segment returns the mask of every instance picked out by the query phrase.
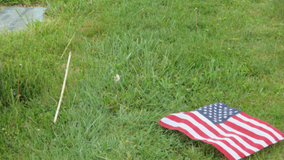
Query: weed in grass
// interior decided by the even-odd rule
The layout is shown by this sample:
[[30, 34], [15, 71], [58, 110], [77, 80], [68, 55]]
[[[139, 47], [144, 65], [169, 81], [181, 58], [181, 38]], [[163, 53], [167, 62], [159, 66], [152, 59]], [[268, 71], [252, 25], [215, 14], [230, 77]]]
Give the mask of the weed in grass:
[[196, 8], [194, 9], [195, 13], [196, 25], [196, 30], [198, 28], [197, 21], [197, 10], [199, 9]]
[[114, 78], [114, 80], [116, 84], [117, 94], [118, 100], [118, 104], [120, 107], [120, 99], [119, 92], [117, 84], [120, 79], [120, 76], [117, 74]]

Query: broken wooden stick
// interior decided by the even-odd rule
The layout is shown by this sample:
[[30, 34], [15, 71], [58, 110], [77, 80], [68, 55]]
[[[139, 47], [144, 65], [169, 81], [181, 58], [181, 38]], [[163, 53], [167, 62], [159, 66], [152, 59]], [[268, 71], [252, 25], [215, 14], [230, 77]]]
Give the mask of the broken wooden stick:
[[61, 94], [58, 105], [54, 120], [54, 123], [56, 123], [58, 115], [60, 108], [61, 103], [62, 101], [63, 95], [65, 88], [66, 81], [68, 73], [69, 64], [71, 59], [71, 53], [70, 51], [69, 56], [66, 69], [65, 76], [62, 88]]

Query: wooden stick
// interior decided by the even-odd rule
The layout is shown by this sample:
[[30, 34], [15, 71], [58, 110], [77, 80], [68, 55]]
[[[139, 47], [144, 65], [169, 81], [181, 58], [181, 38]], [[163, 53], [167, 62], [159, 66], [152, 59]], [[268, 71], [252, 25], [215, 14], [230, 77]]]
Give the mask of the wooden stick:
[[70, 40], [63, 53], [61, 57], [62, 58], [65, 52], [73, 39], [75, 35], [75, 32], [74, 34]]
[[66, 69], [65, 76], [62, 88], [61, 94], [58, 105], [54, 120], [54, 123], [56, 123], [58, 115], [60, 108], [60, 106], [61, 104], [64, 91], [67, 77], [68, 73], [69, 64], [71, 59], [71, 53], [70, 51], [69, 56]]

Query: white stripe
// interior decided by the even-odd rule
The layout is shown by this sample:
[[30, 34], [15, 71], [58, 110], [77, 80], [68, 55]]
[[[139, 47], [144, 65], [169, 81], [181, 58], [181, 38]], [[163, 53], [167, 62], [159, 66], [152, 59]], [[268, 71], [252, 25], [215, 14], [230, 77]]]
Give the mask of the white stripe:
[[264, 142], [266, 141], [256, 139], [243, 133], [236, 130], [224, 124], [221, 124], [219, 125], [228, 131], [233, 132], [235, 133], [243, 136], [246, 137], [251, 140], [255, 143], [262, 145], [263, 147], [267, 147], [269, 145]]
[[237, 125], [250, 131], [254, 133], [263, 137], [265, 137], [269, 139], [272, 143], [276, 143], [276, 140], [270, 135], [258, 129], [248, 125], [242, 122], [239, 122], [241, 121], [235, 119], [231, 117], [232, 118], [230, 118], [227, 120], [235, 124], [236, 125]]
[[283, 137], [270, 127], [264, 124], [260, 123], [259, 122], [254, 120], [255, 119], [250, 119], [240, 114], [236, 115], [243, 120], [249, 122], [253, 123], [255, 125], [263, 128], [273, 133], [279, 140], [283, 140], [284, 138], [284, 137]]
[[240, 159], [241, 158], [238, 154], [225, 144], [219, 141], [211, 140], [212, 139], [207, 139], [202, 137], [197, 133], [190, 127], [187, 125], [183, 123], [178, 123], [172, 120], [167, 118], [165, 118], [161, 119], [162, 122], [174, 127], [179, 127], [186, 130], [189, 133], [196, 139], [201, 140], [205, 140], [210, 142], [215, 143], [222, 147], [225, 150], [232, 156], [236, 159]]
[[224, 138], [216, 136], [216, 135], [207, 128], [201, 124], [196, 121], [195, 119], [188, 115], [181, 113], [177, 113], [179, 114], [171, 114], [174, 115], [182, 119], [184, 119], [190, 122], [195, 126], [197, 127], [208, 136], [213, 139], [220, 140], [224, 140], [228, 142], [230, 144], [236, 148], [241, 152], [247, 156], [251, 155], [248, 153], [239, 146], [233, 141], [229, 138]]
[[247, 143], [247, 142], [237, 135], [233, 134], [226, 133], [215, 125], [205, 117], [198, 112], [196, 111], [194, 111], [190, 112], [194, 114], [198, 117], [203, 121], [209, 125], [214, 129], [221, 135], [228, 137], [233, 137], [239, 141], [241, 143], [247, 148], [254, 151], [255, 152], [256, 152], [260, 150], [256, 148]]

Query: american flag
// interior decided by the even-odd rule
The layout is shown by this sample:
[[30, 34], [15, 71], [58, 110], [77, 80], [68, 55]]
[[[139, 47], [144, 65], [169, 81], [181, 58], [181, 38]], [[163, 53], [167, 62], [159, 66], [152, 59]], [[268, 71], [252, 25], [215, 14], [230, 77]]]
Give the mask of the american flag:
[[200, 108], [194, 111], [188, 112], [183, 112], [171, 114], [161, 119], [158, 123], [162, 126], [169, 129], [181, 131], [182, 132], [192, 139], [199, 140], [213, 145], [229, 159], [231, 160], [240, 159], [244, 157], [248, 156], [266, 147], [279, 141], [284, 139], [284, 134], [280, 131], [269, 124], [256, 118], [252, 117], [238, 109], [232, 108], [223, 103], [215, 103]]

